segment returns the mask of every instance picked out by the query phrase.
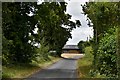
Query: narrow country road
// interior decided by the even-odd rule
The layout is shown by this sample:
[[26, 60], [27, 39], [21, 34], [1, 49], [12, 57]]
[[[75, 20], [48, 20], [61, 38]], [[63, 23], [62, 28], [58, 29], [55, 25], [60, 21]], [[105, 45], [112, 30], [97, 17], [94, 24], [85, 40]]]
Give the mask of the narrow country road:
[[76, 60], [82, 56], [77, 56], [79, 55], [75, 56], [72, 58], [68, 59], [64, 59], [64, 58], [60, 60], [46, 69], [40, 71], [30, 76], [27, 80], [77, 80], [77, 73], [76, 68], [77, 70], [77, 64]]

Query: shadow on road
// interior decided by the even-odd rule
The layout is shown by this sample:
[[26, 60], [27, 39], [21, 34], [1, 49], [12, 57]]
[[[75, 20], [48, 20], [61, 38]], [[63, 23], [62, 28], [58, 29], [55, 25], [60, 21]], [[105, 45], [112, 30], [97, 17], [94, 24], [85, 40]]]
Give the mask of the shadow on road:
[[73, 58], [68, 58], [62, 57], [63, 59], [70, 60], [77, 60], [79, 59]]

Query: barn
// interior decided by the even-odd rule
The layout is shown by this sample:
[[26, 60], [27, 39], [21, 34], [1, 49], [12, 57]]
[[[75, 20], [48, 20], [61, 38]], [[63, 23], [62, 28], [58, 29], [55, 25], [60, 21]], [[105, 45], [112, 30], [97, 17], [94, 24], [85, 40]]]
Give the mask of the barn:
[[62, 49], [62, 53], [66, 53], [75, 54], [80, 54], [80, 50], [77, 45], [65, 45]]

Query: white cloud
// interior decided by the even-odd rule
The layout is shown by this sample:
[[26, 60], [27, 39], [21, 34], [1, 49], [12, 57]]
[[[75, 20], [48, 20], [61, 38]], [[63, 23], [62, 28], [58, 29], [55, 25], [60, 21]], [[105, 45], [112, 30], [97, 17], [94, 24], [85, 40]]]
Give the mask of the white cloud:
[[71, 45], [70, 44], [74, 45], [78, 45], [76, 44], [81, 40], [86, 41], [87, 40], [87, 36], [89, 38], [90, 35], [92, 38], [93, 34], [93, 30], [91, 26], [90, 28], [87, 24], [87, 20], [86, 22], [87, 17], [83, 15], [85, 14], [82, 14], [83, 10], [82, 12], [82, 8], [81, 4], [84, 4], [85, 1], [88, 1], [89, 0], [84, 0], [84, 1], [82, 0], [80, 1], [82, 2], [77, 1], [79, 2], [75, 2], [76, 1], [78, 0], [75, 0], [74, 2], [70, 2], [72, 1], [68, 2], [67, 9], [67, 14], [68, 12], [71, 16], [72, 14], [72, 19], [70, 19], [74, 21], [75, 20], [80, 20], [82, 25], [80, 28], [78, 28], [74, 29], [71, 33], [72, 35], [72, 39], [69, 39], [67, 43], [65, 44], [69, 45], [67, 44]]
[[82, 40], [85, 41], [87, 40], [87, 36], [89, 39], [89, 35], [91, 38], [93, 35], [93, 31], [92, 27], [82, 27], [74, 29], [71, 33], [72, 35], [72, 39], [68, 39], [70, 40], [65, 44], [69, 45], [67, 44], [71, 45], [69, 44], [76, 45], [77, 45], [78, 42]]
[[90, 0], [64, 0], [67, 2], [88, 2]]

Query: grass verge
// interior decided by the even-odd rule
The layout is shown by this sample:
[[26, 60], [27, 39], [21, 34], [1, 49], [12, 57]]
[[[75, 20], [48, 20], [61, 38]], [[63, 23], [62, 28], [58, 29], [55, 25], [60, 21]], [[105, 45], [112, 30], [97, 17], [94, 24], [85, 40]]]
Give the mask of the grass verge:
[[51, 61], [47, 61], [42, 63], [36, 64], [38, 63], [28, 64], [21, 64], [9, 66], [2, 66], [3, 70], [3, 74], [2, 77], [5, 78], [25, 78], [38, 71], [56, 62], [61, 59], [57, 57], [50, 57]]
[[84, 52], [85, 56], [84, 57], [78, 60], [78, 72], [79, 78], [91, 78], [90, 74], [89, 73], [92, 68], [93, 55], [92, 52], [92, 47], [86, 47], [85, 50], [85, 54]]
[[91, 76], [93, 72], [91, 74], [91, 72], [94, 68], [93, 64], [92, 63], [94, 58], [92, 57], [94, 57], [92, 53], [93, 53], [92, 47], [90, 46], [88, 47], [85, 48], [85, 54], [84, 52], [85, 56], [84, 57], [78, 60], [78, 67], [77, 72], [78, 70], [78, 77], [81, 78], [85, 79], [84, 78], [86, 79], [90, 79], [90, 80], [94, 78], [94, 80], [102, 79], [105, 78], [103, 79], [109, 78], [104, 75], [100, 75], [99, 73], [95, 73], [95, 75], [93, 76]]

